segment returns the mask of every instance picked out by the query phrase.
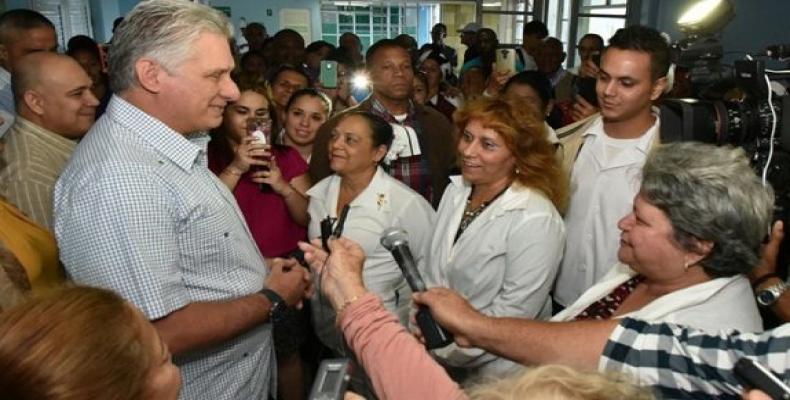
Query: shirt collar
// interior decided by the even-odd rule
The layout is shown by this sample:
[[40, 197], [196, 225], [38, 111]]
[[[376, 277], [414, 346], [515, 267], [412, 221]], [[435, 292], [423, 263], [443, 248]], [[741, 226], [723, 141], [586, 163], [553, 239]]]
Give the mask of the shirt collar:
[[[390, 191], [391, 182], [387, 178], [387, 174], [381, 167], [377, 167], [377, 170], [367, 187], [350, 203], [353, 208], [357, 206], [379, 210], [390, 210], [392, 201]], [[315, 185], [305, 193], [312, 198], [325, 201], [329, 197], [338, 193], [341, 178], [336, 175], [332, 175], [327, 179]]]
[[116, 121], [138, 136], [175, 164], [185, 170], [190, 170], [200, 158], [198, 158], [202, 153], [204, 162], [208, 136], [205, 132], [184, 136], [171, 128], [161, 121], [151, 116], [119, 96], [113, 95], [107, 109], [107, 114]]
[[[651, 146], [653, 139], [658, 133], [660, 121], [660, 110], [653, 105], [652, 110], [653, 115], [655, 118], [654, 124], [646, 130], [644, 134], [641, 136], [636, 148], [643, 153], [647, 154]], [[603, 121], [602, 116], [598, 115], [588, 128], [583, 134], [584, 137], [589, 136], [599, 137], [605, 134], [603, 127]]]
[[[496, 217], [508, 211], [526, 208], [532, 194], [533, 190], [514, 181], [502, 195], [495, 202], [491, 204], [492, 211], [491, 218]], [[459, 188], [465, 199], [471, 191], [471, 184], [464, 180], [462, 175], [450, 176], [450, 184]]]
[[28, 136], [33, 137], [51, 146], [56, 147], [64, 151], [71, 152], [76, 146], [76, 141], [62, 136], [56, 133], [46, 129], [18, 115], [15, 120], [16, 129]]

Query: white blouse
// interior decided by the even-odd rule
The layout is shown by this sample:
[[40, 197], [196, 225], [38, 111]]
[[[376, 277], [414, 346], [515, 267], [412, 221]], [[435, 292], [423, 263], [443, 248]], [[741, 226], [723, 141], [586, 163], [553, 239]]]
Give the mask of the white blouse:
[[[380, 244], [380, 237], [384, 230], [391, 227], [399, 227], [407, 232], [410, 249], [420, 269], [424, 269], [436, 214], [430, 204], [419, 194], [379, 168], [370, 183], [351, 203], [342, 235], [358, 243], [363, 249], [366, 255], [363, 271], [363, 280], [367, 288], [379, 296], [387, 309], [395, 314], [405, 326], [407, 324], [411, 292], [391, 253]], [[327, 217], [335, 218], [341, 177], [332, 175], [315, 184], [307, 193], [309, 200], [308, 212], [310, 216], [308, 234], [310, 238], [320, 238], [320, 221]], [[343, 348], [343, 341], [335, 323], [336, 317], [328, 300], [317, 293], [311, 301], [315, 331], [325, 345], [338, 351]]]

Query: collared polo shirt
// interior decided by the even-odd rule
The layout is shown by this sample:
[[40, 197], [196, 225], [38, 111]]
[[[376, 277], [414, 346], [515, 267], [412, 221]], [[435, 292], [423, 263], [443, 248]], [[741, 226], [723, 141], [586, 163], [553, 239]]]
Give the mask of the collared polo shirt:
[[[260, 291], [267, 273], [265, 266], [232, 194], [207, 167], [206, 148], [208, 137], [204, 133], [185, 137], [118, 96], [113, 96], [107, 110], [79, 145], [55, 188], [55, 232], [67, 272], [77, 283], [112, 289], [137, 306], [151, 320], [159, 319], [193, 302], [230, 300]], [[261, 399], [266, 397], [272, 384], [274, 358], [270, 324], [266, 323], [216, 346], [179, 355], [173, 360], [181, 369], [184, 381], [181, 399]]]
[[17, 117], [13, 126], [5, 137], [6, 145], [3, 154], [7, 164], [0, 172], [0, 186], [8, 200], [14, 204], [38, 224], [51, 230], [52, 218], [53, 190], [57, 180], [76, 147], [76, 142], [41, 127], [21, 117]]

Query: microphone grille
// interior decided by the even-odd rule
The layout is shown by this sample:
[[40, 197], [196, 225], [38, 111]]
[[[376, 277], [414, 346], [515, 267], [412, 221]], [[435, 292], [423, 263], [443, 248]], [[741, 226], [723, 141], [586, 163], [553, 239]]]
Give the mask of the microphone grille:
[[390, 227], [385, 230], [382, 234], [380, 241], [383, 246], [388, 250], [392, 250], [395, 246], [408, 243], [406, 231], [400, 228], [396, 227]]

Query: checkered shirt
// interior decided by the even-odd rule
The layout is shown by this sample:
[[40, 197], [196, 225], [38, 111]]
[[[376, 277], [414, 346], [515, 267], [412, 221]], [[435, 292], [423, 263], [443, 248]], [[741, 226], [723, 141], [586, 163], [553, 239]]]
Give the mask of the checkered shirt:
[[665, 323], [654, 324], [626, 317], [612, 333], [598, 365], [601, 370], [621, 372], [634, 377], [642, 384], [655, 385], [659, 398], [676, 399], [740, 399], [743, 388], [732, 371], [738, 359], [747, 357], [755, 360], [774, 371], [785, 382], [790, 382], [790, 323], [769, 331], [761, 333], [740, 333], [734, 330], [712, 333]]
[[[261, 290], [267, 271], [233, 196], [206, 166], [207, 135], [183, 136], [119, 97], [113, 97], [105, 114], [94, 126], [79, 145], [55, 187], [54, 226], [62, 260], [71, 278], [82, 284], [112, 289], [136, 305], [152, 320], [163, 317], [193, 302], [230, 300]], [[184, 382], [181, 399], [265, 399], [273, 385], [274, 358], [270, 324], [263, 324], [229, 341], [210, 348], [179, 355], [173, 361], [180, 366]]]

